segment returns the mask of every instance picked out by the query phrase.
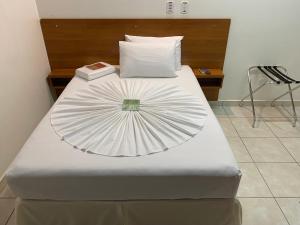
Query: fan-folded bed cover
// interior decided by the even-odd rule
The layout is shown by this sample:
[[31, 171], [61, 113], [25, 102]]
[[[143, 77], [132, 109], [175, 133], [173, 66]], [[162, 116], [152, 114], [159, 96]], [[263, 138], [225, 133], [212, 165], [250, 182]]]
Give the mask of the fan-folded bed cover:
[[240, 179], [240, 172], [224, 134], [205, 97], [190, 67], [184, 65], [181, 71], [177, 72], [177, 78], [154, 78], [142, 79], [128, 78], [129, 82], [156, 82], [162, 84], [177, 86], [201, 100], [201, 106], [205, 112], [205, 122], [200, 119], [203, 123], [199, 132], [194, 132], [194, 127], [191, 137], [170, 146], [162, 151], [157, 151], [150, 155], [148, 151], [135, 154], [138, 150], [131, 151], [127, 149], [125, 153], [136, 157], [122, 157], [123, 153], [119, 154], [97, 153], [101, 147], [94, 148], [95, 152], [85, 151], [63, 140], [63, 136], [53, 126], [62, 124], [50, 115], [62, 100], [69, 96], [74, 96], [78, 90], [94, 87], [95, 92], [103, 83], [111, 84], [111, 87], [121, 82], [118, 75], [114, 74], [88, 82], [78, 77], [74, 77], [53, 107], [42, 120], [30, 137], [6, 173], [6, 177], [9, 185], [16, 195], [24, 199], [76, 200], [122, 200], [145, 199], [190, 199], [213, 198], [233, 198], [236, 194]]

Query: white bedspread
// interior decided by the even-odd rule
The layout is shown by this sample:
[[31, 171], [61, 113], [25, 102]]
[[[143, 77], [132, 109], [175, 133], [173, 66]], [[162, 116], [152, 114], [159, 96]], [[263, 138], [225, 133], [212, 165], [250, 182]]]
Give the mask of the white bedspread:
[[[9, 185], [18, 196], [24, 199], [78, 200], [111, 200], [146, 199], [186, 199], [215, 198], [231, 198], [235, 196], [240, 178], [240, 172], [224, 134], [218, 122], [208, 104], [189, 66], [184, 66], [176, 78], [160, 78], [142, 79], [147, 81], [158, 80], [162, 83], [169, 83], [179, 85], [195, 95], [200, 97], [208, 114], [205, 126], [196, 136], [183, 144], [161, 153], [137, 157], [108, 157], [74, 150], [70, 145], [60, 140], [53, 130], [50, 123], [50, 112], [45, 116], [30, 137], [5, 175]], [[88, 82], [75, 76], [61, 96], [65, 96], [90, 84], [96, 85], [106, 80], [115, 81], [120, 79], [116, 73]]]
[[161, 152], [169, 149], [185, 142], [197, 134], [203, 126], [207, 115], [199, 97], [190, 94], [179, 86], [175, 85], [161, 83], [157, 81], [148, 82], [141, 80], [122, 79], [119, 81], [106, 81], [96, 85], [90, 85], [85, 88], [81, 88], [76, 92], [63, 98], [58, 101], [51, 114], [51, 123], [53, 128], [60, 137], [75, 148], [85, 152], [99, 154], [109, 156], [139, 156]]

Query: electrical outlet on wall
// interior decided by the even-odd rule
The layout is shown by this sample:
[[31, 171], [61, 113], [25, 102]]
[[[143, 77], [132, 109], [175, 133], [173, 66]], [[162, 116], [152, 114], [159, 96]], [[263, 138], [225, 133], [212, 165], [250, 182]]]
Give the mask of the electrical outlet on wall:
[[173, 14], [174, 14], [175, 3], [174, 0], [167, 0], [166, 3], [166, 13], [170, 15]]
[[189, 1], [185, 0], [182, 0], [180, 3], [180, 13], [183, 14], [188, 14], [189, 12]]

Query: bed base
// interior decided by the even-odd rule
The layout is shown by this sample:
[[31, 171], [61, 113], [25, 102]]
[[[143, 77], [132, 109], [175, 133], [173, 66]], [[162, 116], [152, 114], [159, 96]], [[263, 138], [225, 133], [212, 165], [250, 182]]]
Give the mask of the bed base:
[[241, 205], [237, 199], [212, 199], [190, 200], [155, 200], [133, 201], [61, 201], [39, 200], [26, 200], [18, 199], [16, 209], [17, 225], [83, 225], [152, 225], [156, 224], [163, 225], [241, 225]]

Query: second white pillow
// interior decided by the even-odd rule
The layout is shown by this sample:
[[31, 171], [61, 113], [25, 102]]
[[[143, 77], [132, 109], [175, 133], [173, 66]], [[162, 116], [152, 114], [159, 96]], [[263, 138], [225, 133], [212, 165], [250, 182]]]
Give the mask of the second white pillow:
[[175, 42], [165, 43], [141, 43], [129, 42], [119, 41], [120, 53], [120, 75], [122, 78], [129, 77], [176, 77], [176, 68], [175, 64], [176, 60], [175, 53]]

